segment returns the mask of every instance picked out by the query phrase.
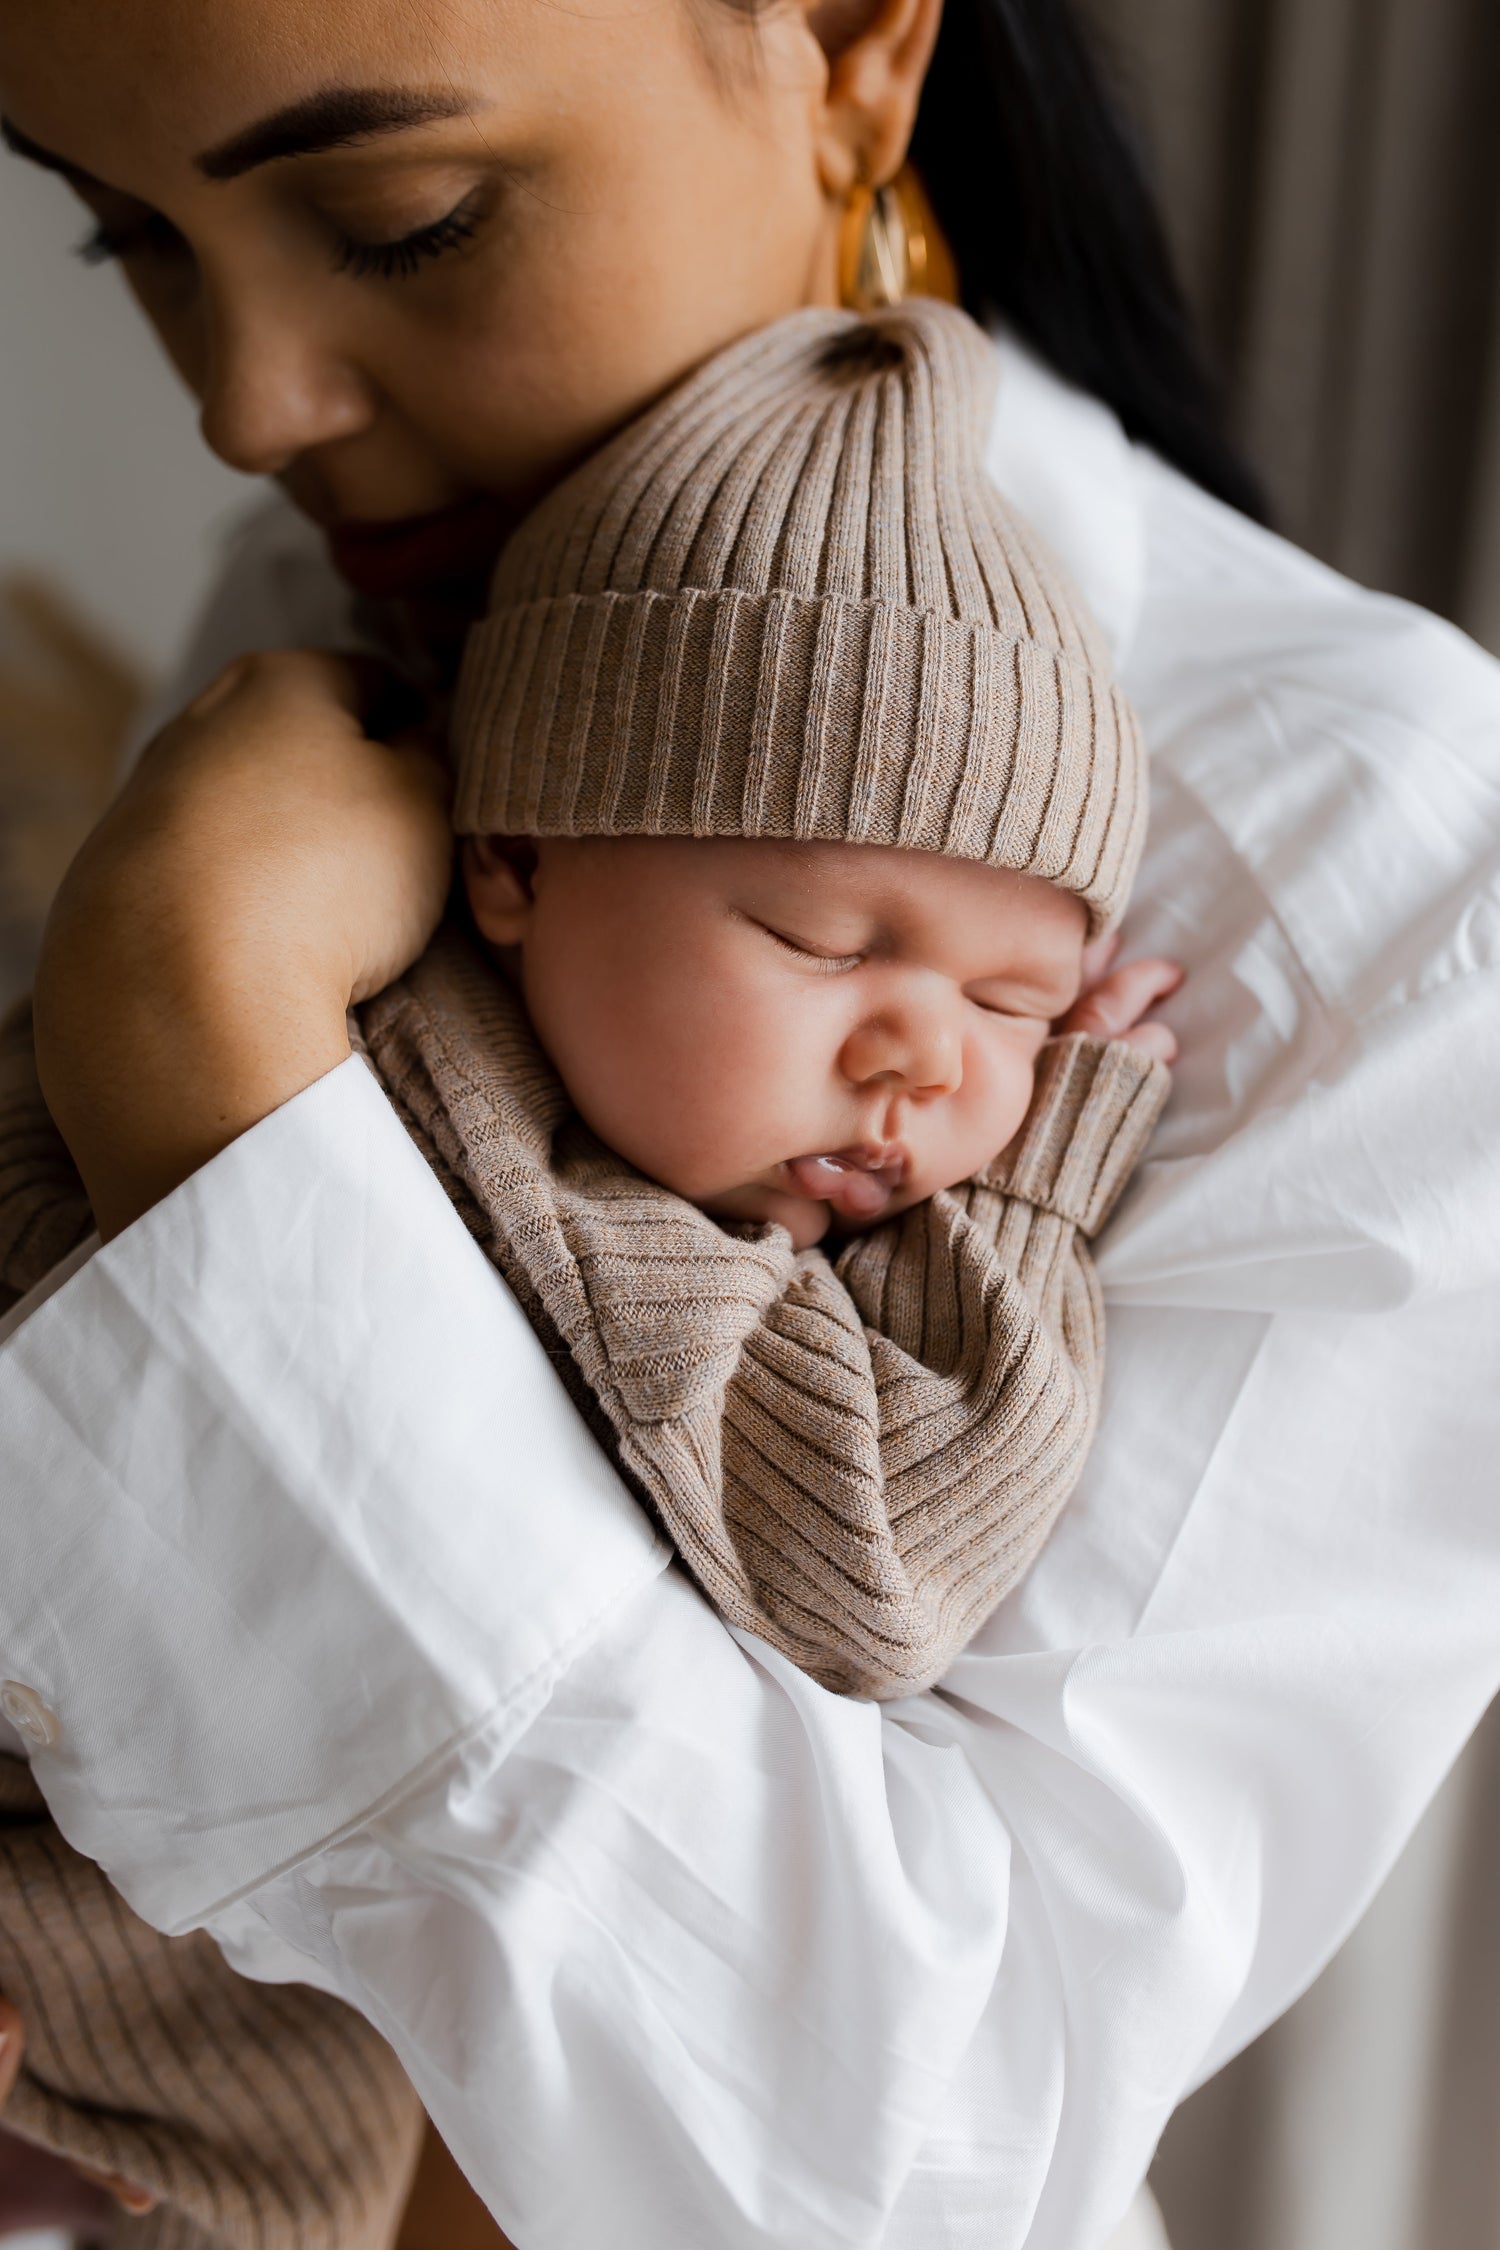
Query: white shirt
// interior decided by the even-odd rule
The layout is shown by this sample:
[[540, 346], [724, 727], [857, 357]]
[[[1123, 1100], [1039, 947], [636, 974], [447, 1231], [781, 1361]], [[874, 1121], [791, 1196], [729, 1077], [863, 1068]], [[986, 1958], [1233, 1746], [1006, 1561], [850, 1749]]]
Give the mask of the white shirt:
[[934, 1694], [883, 1709], [833, 1698], [705, 1607], [585, 1434], [528, 1329], [358, 1062], [349, 1062], [260, 1125], [13, 1324], [0, 1356], [6, 1511], [0, 1668], [54, 1713], [61, 1739], [34, 1764], [63, 1828], [161, 1928], [210, 1927], [251, 1973], [316, 1980], [356, 2001], [391, 2038], [470, 2175], [525, 2250], [1097, 2250], [1126, 2207], [1172, 2106], [1298, 1995], [1357, 1918], [1500, 1679], [1500, 670], [1446, 625], [1344, 583], [1127, 445], [1112, 418], [1005, 344], [992, 467], [1073, 570], [1111, 636], [1154, 757], [1153, 827], [1129, 940], [1187, 961], [1176, 1094], [1149, 1161], [1103, 1244], [1110, 1359], [1104, 1422], [1083, 1483], [1033, 1572]]

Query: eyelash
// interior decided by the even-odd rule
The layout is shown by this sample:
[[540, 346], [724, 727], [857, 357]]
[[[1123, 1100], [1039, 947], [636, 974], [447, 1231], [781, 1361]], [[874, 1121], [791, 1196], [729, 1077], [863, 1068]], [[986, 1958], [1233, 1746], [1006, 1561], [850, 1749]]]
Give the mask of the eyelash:
[[480, 224], [481, 191], [475, 189], [444, 217], [394, 241], [372, 244], [341, 236], [334, 259], [335, 271], [361, 279], [392, 280], [410, 278], [425, 264], [444, 256], [475, 236]]
[[[811, 963], [823, 974], [840, 974], [858, 966], [865, 956], [861, 954], [833, 957], [812, 952], [769, 925], [762, 925], [777, 944], [798, 959]], [[1044, 1020], [1023, 1009], [998, 1007], [973, 998], [970, 1003], [982, 1013], [1007, 1021]]]
[[864, 957], [861, 953], [844, 956], [832, 956], [816, 953], [794, 941], [769, 925], [763, 925], [776, 943], [797, 958], [815, 964], [822, 973], [834, 974], [846, 971], [859, 965]]
[[[360, 279], [396, 280], [410, 278], [425, 265], [458, 248], [478, 233], [481, 214], [481, 191], [476, 189], [445, 216], [396, 240], [382, 243], [363, 242], [341, 234], [333, 258], [334, 271]], [[182, 236], [165, 220], [154, 216], [125, 229], [98, 225], [77, 247], [77, 254], [87, 266], [98, 266], [150, 250], [168, 254], [184, 248]]]

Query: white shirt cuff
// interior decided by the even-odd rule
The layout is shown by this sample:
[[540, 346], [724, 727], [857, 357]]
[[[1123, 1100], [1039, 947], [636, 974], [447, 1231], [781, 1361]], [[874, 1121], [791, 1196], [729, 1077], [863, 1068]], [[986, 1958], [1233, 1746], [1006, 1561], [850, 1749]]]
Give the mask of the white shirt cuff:
[[43, 1300], [0, 1346], [0, 1426], [6, 1431], [0, 1670], [55, 1721], [56, 1747], [31, 1748], [60, 1826], [159, 1927], [185, 1928], [369, 1813], [481, 1720], [520, 1727], [600, 1618], [664, 1565], [667, 1552], [585, 1428], [512, 1296], [472, 1240], [364, 1065], [352, 1058], [239, 1140]]

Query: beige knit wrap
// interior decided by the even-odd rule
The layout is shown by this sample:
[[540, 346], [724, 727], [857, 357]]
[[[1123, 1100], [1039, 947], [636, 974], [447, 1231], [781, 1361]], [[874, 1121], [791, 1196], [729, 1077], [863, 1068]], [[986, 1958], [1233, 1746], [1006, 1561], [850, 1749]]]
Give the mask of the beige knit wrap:
[[1098, 933], [1122, 913], [1139, 855], [1146, 802], [1140, 736], [1094, 624], [1059, 568], [994, 489], [983, 464], [996, 363], [992, 345], [963, 313], [918, 299], [871, 318], [808, 310], [731, 346], [605, 447], [540, 504], [505, 549], [494, 577], [490, 617], [471, 635], [454, 725], [460, 833], [722, 836], [846, 840], [937, 851], [1044, 877], [1082, 896]]

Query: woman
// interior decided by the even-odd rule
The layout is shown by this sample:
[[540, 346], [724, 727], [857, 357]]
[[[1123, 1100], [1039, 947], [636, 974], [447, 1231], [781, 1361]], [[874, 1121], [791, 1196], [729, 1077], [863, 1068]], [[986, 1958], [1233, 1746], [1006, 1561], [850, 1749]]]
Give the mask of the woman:
[[[440, 903], [445, 854], [429, 767], [365, 740], [351, 683], [298, 662], [241, 667], [182, 722], [78, 867], [54, 930], [38, 1010], [48, 1087], [109, 1240], [11, 1328], [0, 1355], [9, 1488], [36, 1499], [0, 1585], [0, 1659], [58, 1821], [159, 1927], [210, 1926], [245, 1967], [339, 1989], [384, 2029], [489, 2206], [521, 2245], [1016, 2245], [1095, 2250], [1121, 2218], [1174, 2102], [1297, 1995], [1360, 1912], [1499, 1678], [1500, 1533], [1487, 1504], [1497, 1416], [1493, 1036], [1496, 671], [1444, 627], [1334, 581], [1225, 506], [1245, 492], [1201, 402], [1144, 207], [1054, 0], [954, 0], [940, 41], [936, 0], [740, 10], [721, 0], [557, 10], [534, 1], [12, 0], [0, 25], [0, 91], [14, 146], [72, 178], [190, 385], [222, 457], [280, 478], [354, 583], [403, 604], [402, 631], [439, 646], [506, 522], [586, 447], [731, 334], [838, 289], [841, 233], [915, 142], [972, 299], [1033, 337], [1052, 369], [1003, 336], [993, 471], [1081, 579], [1145, 719], [1158, 779], [1137, 935], [1188, 960], [1179, 1094], [1153, 1170], [1106, 1245], [1114, 1378], [1088, 1480], [1031, 1580], [936, 1693], [893, 1711], [836, 1703], [706, 1613], [575, 1420], [528, 1332], [346, 1048], [343, 1007], [417, 949]], [[255, 535], [214, 639], [252, 646], [307, 557], [282, 520]], [[309, 633], [300, 593], [280, 637]]]

